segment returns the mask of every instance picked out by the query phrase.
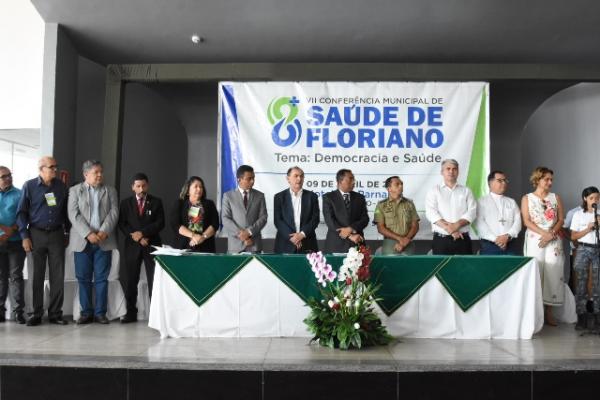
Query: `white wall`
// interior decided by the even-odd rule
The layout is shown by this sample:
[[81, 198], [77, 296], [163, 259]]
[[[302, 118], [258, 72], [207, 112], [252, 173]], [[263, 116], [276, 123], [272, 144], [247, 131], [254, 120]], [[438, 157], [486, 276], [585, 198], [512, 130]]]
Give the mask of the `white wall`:
[[40, 128], [41, 120], [42, 77], [44, 30], [44, 22], [30, 1], [26, 0], [0, 0], [0, 129]]
[[[567, 210], [579, 204], [582, 190], [588, 186], [600, 186], [600, 170], [597, 166], [600, 143], [600, 83], [580, 83], [555, 94], [539, 107], [529, 120], [522, 134], [522, 160], [523, 174], [528, 176], [535, 167], [541, 165], [551, 168], [554, 172], [554, 181], [553, 190], [562, 197]], [[529, 186], [526, 191], [532, 191]]]

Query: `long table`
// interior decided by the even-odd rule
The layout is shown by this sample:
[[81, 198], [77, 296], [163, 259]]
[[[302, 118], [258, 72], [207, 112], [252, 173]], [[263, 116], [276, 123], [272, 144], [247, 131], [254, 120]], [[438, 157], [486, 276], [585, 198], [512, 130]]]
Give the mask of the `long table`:
[[[534, 260], [524, 257], [452, 256], [454, 257], [426, 256], [397, 257], [375, 256], [371, 265], [372, 276], [381, 286], [377, 308], [391, 335], [402, 337], [478, 339], [488, 338], [511, 339], [528, 339], [543, 326], [543, 309], [539, 274]], [[310, 336], [303, 322], [309, 311], [306, 301], [310, 296], [320, 296], [314, 276], [305, 257], [296, 255], [192, 255], [188, 256], [158, 256], [148, 326], [159, 331], [162, 337], [255, 337]], [[328, 256], [326, 260], [338, 269], [344, 257]]]

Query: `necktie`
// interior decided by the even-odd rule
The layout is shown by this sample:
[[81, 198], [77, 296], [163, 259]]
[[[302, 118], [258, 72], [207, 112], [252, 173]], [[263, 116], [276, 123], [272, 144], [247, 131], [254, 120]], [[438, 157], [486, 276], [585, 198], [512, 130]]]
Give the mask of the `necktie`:
[[243, 193], [243, 203], [245, 208], [247, 208], [248, 204], [248, 193], [249, 192], [245, 191]]
[[343, 194], [343, 199], [345, 207], [347, 211], [350, 211], [350, 198], [348, 193], [344, 193], [346, 194]]
[[143, 215], [144, 205], [144, 200], [143, 198], [139, 198], [138, 201], [138, 212], [139, 216], [141, 216]]

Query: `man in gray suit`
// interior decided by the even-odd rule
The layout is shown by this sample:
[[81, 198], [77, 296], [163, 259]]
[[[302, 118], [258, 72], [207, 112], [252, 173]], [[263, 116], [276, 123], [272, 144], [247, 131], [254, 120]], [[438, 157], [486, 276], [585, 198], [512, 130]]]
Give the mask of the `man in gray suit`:
[[328, 193], [323, 196], [323, 214], [325, 222], [328, 227], [325, 244], [325, 251], [328, 253], [341, 252], [339, 253], [347, 252], [349, 248], [356, 245], [364, 240], [363, 230], [368, 225], [369, 219], [367, 210], [365, 197], [361, 194], [353, 191], [355, 183], [355, 179], [351, 170], [346, 169], [342, 169], [337, 172], [336, 177], [338, 189]]
[[[76, 324], [87, 324], [93, 321], [103, 324], [109, 324], [106, 314], [107, 306], [108, 276], [110, 271], [112, 250], [117, 247], [116, 234], [116, 228], [118, 220], [118, 200], [115, 188], [103, 185], [102, 165], [99, 161], [89, 160], [83, 163], [84, 182], [74, 186], [69, 190], [68, 211], [69, 219], [72, 223], [71, 234], [71, 246], [74, 252], [75, 271], [79, 286], [79, 297], [81, 309], [81, 315]], [[94, 309], [92, 305], [92, 278], [94, 283], [96, 304]]]
[[262, 251], [262, 242], [261, 231], [266, 224], [268, 218], [264, 194], [258, 190], [252, 189], [256, 178], [252, 166], [242, 165], [237, 170], [236, 174], [238, 187], [225, 193], [222, 202], [222, 219], [223, 231], [227, 234], [228, 242], [228, 253], [251, 252], [258, 252]]

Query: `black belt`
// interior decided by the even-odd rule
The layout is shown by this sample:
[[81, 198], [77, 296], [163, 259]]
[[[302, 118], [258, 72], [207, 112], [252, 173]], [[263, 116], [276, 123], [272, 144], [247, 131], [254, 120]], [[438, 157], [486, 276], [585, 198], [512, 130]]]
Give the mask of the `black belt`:
[[49, 233], [61, 230], [63, 230], [63, 226], [45, 228], [33, 227], [32, 225], [31, 229], [35, 229], [35, 230], [44, 232]]
[[585, 247], [591, 248], [598, 249], [600, 248], [600, 245], [594, 244], [590, 244], [582, 242], [578, 242], [578, 245]]
[[[484, 239], [480, 239], [480, 241], [487, 242], [495, 245], [495, 242]], [[515, 238], [511, 238], [511, 239], [507, 241], [507, 243], [513, 241], [514, 239]]]
[[[433, 232], [433, 236], [436, 237], [443, 238], [452, 237], [452, 235], [448, 234], [449, 235], [444, 235], [437, 232]], [[469, 237], [469, 233], [468, 232], [464, 232], [462, 233], [463, 237]]]

